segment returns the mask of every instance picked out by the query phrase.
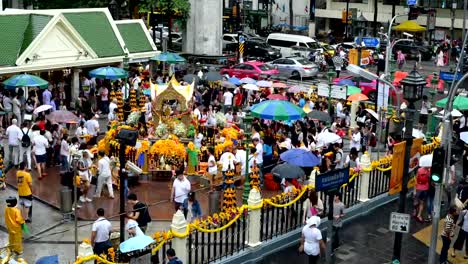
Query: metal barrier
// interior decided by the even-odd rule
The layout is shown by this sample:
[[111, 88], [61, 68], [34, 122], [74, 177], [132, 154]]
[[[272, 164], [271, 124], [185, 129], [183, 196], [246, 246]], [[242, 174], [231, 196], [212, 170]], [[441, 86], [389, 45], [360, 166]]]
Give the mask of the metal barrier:
[[391, 170], [382, 170], [378, 167], [377, 167], [370, 172], [369, 186], [369, 198], [373, 198], [381, 194], [388, 192], [389, 188], [390, 178], [391, 174]]
[[[198, 264], [209, 263], [223, 258], [229, 255], [233, 255], [234, 253], [244, 249], [247, 233], [247, 208], [241, 217], [233, 224], [225, 229], [218, 232], [204, 232], [196, 229], [191, 232], [188, 238], [188, 264]], [[213, 225], [214, 229], [217, 225]]]
[[[298, 201], [287, 207], [280, 207], [265, 203], [261, 209], [260, 228], [261, 240], [264, 241], [288, 232], [302, 226], [303, 213], [303, 203], [307, 197], [304, 194]], [[296, 198], [298, 194], [288, 194], [277, 196], [272, 198], [272, 202], [280, 204], [286, 204], [292, 199]]]

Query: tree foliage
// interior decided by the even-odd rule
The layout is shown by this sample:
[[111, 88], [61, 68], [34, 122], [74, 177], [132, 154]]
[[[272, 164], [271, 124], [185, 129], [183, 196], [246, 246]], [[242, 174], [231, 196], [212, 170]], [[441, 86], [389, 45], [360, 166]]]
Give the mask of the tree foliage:
[[180, 16], [186, 19], [189, 15], [190, 11], [190, 5], [189, 0], [149, 0], [146, 2], [141, 2], [140, 6], [140, 10], [141, 9], [148, 11], [152, 8], [150, 7], [153, 6], [154, 10], [157, 11], [167, 14], [175, 14]]
[[[106, 0], [76, 0], [72, 1], [68, 0], [35, 0], [37, 1], [27, 0], [30, 1], [34, 4], [35, 8], [42, 9], [57, 9], [80, 8], [88, 8], [107, 7], [110, 1]], [[119, 2], [124, 2], [122, 1], [116, 1]]]

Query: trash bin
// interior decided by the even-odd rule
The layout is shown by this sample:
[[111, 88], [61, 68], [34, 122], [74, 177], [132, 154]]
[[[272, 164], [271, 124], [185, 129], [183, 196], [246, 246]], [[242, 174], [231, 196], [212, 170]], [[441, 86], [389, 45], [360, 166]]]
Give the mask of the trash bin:
[[220, 196], [221, 192], [216, 190], [209, 192], [209, 215], [213, 215], [214, 213], [218, 213], [220, 210]]
[[62, 187], [60, 190], [60, 209], [62, 214], [72, 213], [72, 191], [67, 187]]

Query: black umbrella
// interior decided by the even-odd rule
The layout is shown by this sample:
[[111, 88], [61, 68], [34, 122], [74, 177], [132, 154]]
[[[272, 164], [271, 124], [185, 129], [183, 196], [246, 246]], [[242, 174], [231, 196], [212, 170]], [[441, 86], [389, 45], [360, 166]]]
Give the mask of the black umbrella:
[[184, 81], [191, 84], [191, 83], [195, 81], [196, 84], [198, 84], [200, 80], [198, 76], [193, 74], [188, 74], [183, 77], [183, 79]]
[[324, 112], [320, 111], [312, 111], [307, 114], [307, 115], [310, 119], [314, 119], [325, 122], [329, 122], [331, 119], [329, 113]]
[[274, 176], [281, 178], [290, 178], [290, 179], [303, 177], [305, 174], [304, 170], [298, 166], [287, 163], [283, 163], [274, 167], [271, 172]]
[[212, 81], [210, 82], [219, 81], [223, 79], [223, 77], [220, 73], [216, 72], [209, 72], [205, 74], [204, 79], [207, 81]]

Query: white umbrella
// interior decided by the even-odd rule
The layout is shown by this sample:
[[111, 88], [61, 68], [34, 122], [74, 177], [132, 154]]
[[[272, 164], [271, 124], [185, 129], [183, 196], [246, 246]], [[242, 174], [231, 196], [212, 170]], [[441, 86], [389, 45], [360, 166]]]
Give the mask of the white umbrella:
[[468, 132], [461, 132], [460, 135], [460, 140], [461, 140], [467, 144], [468, 144]]
[[419, 162], [419, 166], [422, 167], [430, 167], [432, 166], [432, 162], [433, 156], [432, 154], [427, 154], [429, 155], [424, 155], [420, 157]]
[[379, 120], [378, 115], [374, 110], [370, 109], [365, 109], [366, 111], [372, 115], [375, 119]]
[[244, 89], [248, 90], [259, 91], [259, 89], [257, 85], [253, 84], [246, 84], [242, 86]]
[[[452, 117], [460, 117], [464, 115], [459, 111], [460, 110], [455, 109], [454, 108], [451, 112]], [[445, 112], [444, 110], [443, 110], [438, 113], [443, 116]]]
[[327, 132], [320, 133], [317, 138], [317, 146], [320, 147], [328, 145], [334, 143], [339, 143], [341, 139], [341, 137], [334, 133], [333, 133], [326, 131]]
[[37, 115], [37, 114], [51, 109], [53, 107], [50, 105], [42, 105], [38, 107], [34, 110], [34, 112], [33, 113]]
[[263, 80], [261, 81], [259, 81], [255, 84], [258, 84], [256, 85], [260, 87], [264, 87], [268, 88], [272, 86], [273, 84], [272, 82]]

